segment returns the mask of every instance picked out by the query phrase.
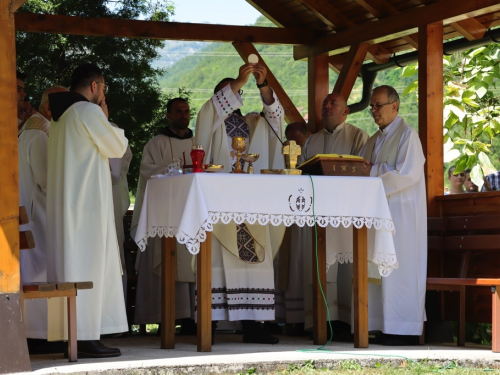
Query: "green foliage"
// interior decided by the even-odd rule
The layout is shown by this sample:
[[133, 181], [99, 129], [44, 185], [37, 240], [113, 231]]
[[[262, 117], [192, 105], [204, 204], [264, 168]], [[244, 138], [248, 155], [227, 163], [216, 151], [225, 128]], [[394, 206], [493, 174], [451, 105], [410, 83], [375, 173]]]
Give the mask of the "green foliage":
[[[16, 37], [16, 45], [18, 69], [28, 75], [26, 90], [33, 104], [37, 107], [44, 89], [56, 85], [69, 86], [70, 77], [73, 70], [82, 63], [91, 62], [101, 67], [109, 91], [106, 97], [111, 120], [124, 129], [134, 156], [130, 166], [129, 183], [131, 190], [135, 191], [143, 148], [146, 142], [158, 133], [163, 124], [162, 120], [165, 116], [165, 105], [167, 98], [162, 92], [158, 84], [158, 77], [164, 71], [152, 68], [151, 62], [158, 57], [158, 50], [164, 43], [158, 40], [98, 37], [71, 35], [17, 32]], [[167, 21], [174, 11], [171, 1], [160, 2], [152, 0], [123, 0], [119, 2], [104, 0], [28, 0], [19, 11], [24, 12], [91, 17], [101, 17], [127, 19], [146, 19]]]
[[[452, 163], [456, 165], [455, 173], [459, 173], [467, 169], [471, 169], [471, 179], [477, 186], [482, 187], [485, 173], [489, 173], [494, 167], [489, 157], [494, 139], [500, 134], [500, 101], [495, 92], [500, 73], [499, 63], [500, 45], [496, 43], [443, 57], [444, 58], [444, 124], [443, 124], [445, 163]], [[417, 65], [410, 65], [403, 70], [403, 77], [413, 77], [418, 71]], [[418, 81], [414, 80], [404, 91], [405, 95], [414, 91], [418, 86]]]

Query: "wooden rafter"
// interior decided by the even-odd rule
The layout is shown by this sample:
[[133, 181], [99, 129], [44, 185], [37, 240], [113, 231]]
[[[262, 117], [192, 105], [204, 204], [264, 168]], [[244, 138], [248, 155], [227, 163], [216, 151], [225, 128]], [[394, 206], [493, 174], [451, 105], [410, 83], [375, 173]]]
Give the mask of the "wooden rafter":
[[350, 45], [361, 42], [369, 42], [376, 43], [391, 40], [415, 33], [418, 27], [440, 21], [447, 25], [455, 22], [489, 13], [500, 11], [500, 3], [496, 0], [467, 1], [443, 0], [423, 7], [413, 8], [406, 12], [373, 22], [360, 25], [353, 29], [344, 30], [332, 35], [321, 38], [310, 46], [294, 47], [294, 58], [298, 60], [324, 53], [336, 54], [345, 52]]
[[15, 25], [17, 31], [54, 33], [79, 35], [158, 39], [171, 40], [211, 41], [222, 42], [244, 41], [265, 44], [286, 44], [290, 45], [311, 43], [315, 34], [313, 30], [292, 28], [257, 27], [183, 23], [130, 20], [103, 18], [95, 18], [55, 15], [46, 15], [27, 13], [15, 13]]
[[339, 30], [351, 28], [357, 25], [356, 24], [334, 7], [326, 0], [297, 0], [299, 2], [324, 23], [328, 26], [335, 30]]
[[[357, 25], [342, 13], [325, 0], [298, 0], [298, 1], [324, 23], [335, 31], [357, 27]], [[375, 44], [368, 50], [368, 57], [378, 64], [387, 62], [392, 54], [387, 49], [379, 44]]]
[[276, 2], [265, 0], [245, 0], [261, 13], [275, 24], [280, 27], [297, 27], [297, 20], [289, 12], [284, 12], [282, 6]]
[[336, 55], [332, 56], [328, 56], [328, 63], [331, 69], [338, 74], [340, 73], [344, 64], [345, 59], [345, 55]]
[[[483, 38], [488, 28], [484, 26], [478, 21], [474, 18], [467, 19], [452, 23], [451, 26], [458, 32], [463, 36], [470, 41]], [[419, 0], [422, 4], [426, 5], [430, 5], [435, 0]]]
[[17, 11], [26, 1], [27, 0], [12, 0], [11, 4], [10, 5], [10, 12], [13, 13]]
[[332, 93], [337, 93], [342, 94], [347, 101], [361, 69], [363, 62], [370, 47], [369, 43], [361, 43], [352, 46], [346, 56], [345, 61]]
[[234, 42], [233, 45], [236, 50], [245, 63], [247, 62], [247, 57], [251, 54], [257, 55], [259, 59], [259, 63], [265, 66], [267, 70], [267, 74], [266, 79], [269, 85], [275, 92], [284, 110], [286, 119], [290, 122], [300, 121], [301, 122], [306, 122], [302, 116], [274, 75], [252, 43], [244, 42]]
[[474, 18], [471, 18], [451, 24], [452, 27], [470, 41], [483, 38], [486, 32], [487, 32], [487, 28], [477, 20]]
[[[400, 14], [401, 12], [385, 0], [354, 0], [374, 16], [379, 19], [382, 19], [386, 17]], [[403, 36], [403, 39], [410, 44], [414, 48], [418, 49], [418, 34]]]
[[324, 124], [321, 120], [321, 108], [323, 100], [329, 92], [329, 66], [328, 57], [326, 54], [308, 58], [308, 123], [313, 133], [315, 133], [324, 128]]

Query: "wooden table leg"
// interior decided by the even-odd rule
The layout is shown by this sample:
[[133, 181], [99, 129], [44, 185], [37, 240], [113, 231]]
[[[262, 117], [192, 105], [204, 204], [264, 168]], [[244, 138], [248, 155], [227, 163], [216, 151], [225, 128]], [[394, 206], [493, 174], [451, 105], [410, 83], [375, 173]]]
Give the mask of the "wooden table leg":
[[211, 259], [211, 232], [206, 232], [206, 240], [200, 244], [200, 251], [197, 256], [197, 352], [212, 352], [212, 332], [211, 328], [212, 324], [211, 287]]
[[354, 348], [368, 348], [368, 285], [367, 242], [367, 230], [366, 225], [359, 229], [353, 227], [353, 265], [354, 269], [353, 274], [354, 294], [353, 298], [354, 304]]
[[492, 352], [496, 353], [500, 352], [500, 286], [495, 286], [491, 288], [492, 294]]
[[176, 239], [173, 237], [162, 237], [162, 277], [161, 298], [162, 302], [161, 311], [161, 349], [175, 349], [175, 285], [176, 263]]
[[316, 345], [324, 345], [327, 341], [327, 319], [326, 308], [318, 280], [318, 272], [324, 294], [327, 295], [326, 278], [326, 229], [317, 225], [318, 247], [317, 257], [316, 258], [315, 244], [316, 240], [314, 226], [312, 229], [312, 242], [313, 246], [312, 250], [313, 284], [313, 343]]
[[76, 306], [76, 290], [74, 290], [74, 295], [69, 296], [67, 297], [68, 331], [68, 356], [69, 362], [76, 362], [78, 358], [77, 355], [77, 329]]

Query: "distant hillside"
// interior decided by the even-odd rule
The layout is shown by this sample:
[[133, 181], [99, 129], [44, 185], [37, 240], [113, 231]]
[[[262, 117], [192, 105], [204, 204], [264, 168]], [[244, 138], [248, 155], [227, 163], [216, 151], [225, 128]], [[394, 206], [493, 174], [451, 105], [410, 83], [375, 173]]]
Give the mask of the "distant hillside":
[[[238, 69], [244, 63], [234, 48], [231, 44], [211, 43], [206, 43], [205, 47], [178, 61], [169, 68], [164, 77], [160, 81], [160, 85], [166, 93], [176, 93], [179, 87], [183, 87], [192, 92], [191, 101], [197, 109], [213, 95], [214, 86], [222, 79], [226, 77], [237, 77]], [[307, 62], [293, 61], [293, 47], [289, 46], [265, 45], [256, 45], [257, 49], [265, 61], [303, 116], [307, 114]], [[401, 77], [401, 69], [394, 69], [379, 73], [376, 81], [376, 85], [386, 84], [394, 86], [401, 93], [413, 79]], [[262, 107], [254, 79], [252, 76], [243, 88], [244, 112], [261, 111]], [[418, 122], [416, 98], [413, 94], [411, 97], [402, 98], [401, 113], [407, 122], [416, 128]], [[372, 134], [377, 131], [370, 114], [367, 110], [359, 113], [350, 115], [348, 121]], [[358, 101], [361, 97], [361, 82], [359, 78], [349, 100], [350, 104]], [[333, 89], [337, 75], [331, 70], [329, 86]], [[271, 26], [272, 24], [263, 17], [256, 20], [259, 25]]]

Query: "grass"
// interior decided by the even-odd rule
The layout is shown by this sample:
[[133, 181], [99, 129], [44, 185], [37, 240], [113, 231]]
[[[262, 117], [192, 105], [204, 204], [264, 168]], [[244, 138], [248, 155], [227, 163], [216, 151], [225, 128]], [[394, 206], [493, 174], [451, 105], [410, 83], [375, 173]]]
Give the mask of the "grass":
[[[395, 362], [387, 364], [377, 363], [371, 367], [363, 367], [355, 360], [346, 360], [340, 362], [328, 369], [318, 368], [312, 360], [299, 365], [293, 364], [289, 365], [287, 369], [275, 372], [266, 373], [269, 375], [292, 375], [341, 374], [367, 375], [372, 374], [376, 375], [383, 374], [392, 375], [435, 374], [458, 375], [493, 374], [495, 373], [500, 374], [500, 370], [496, 369], [472, 368], [466, 368], [458, 366], [452, 362], [445, 366], [432, 364], [426, 361], [417, 362], [409, 360], [404, 360], [400, 362]], [[257, 375], [262, 373], [255, 368], [251, 368], [246, 371], [238, 374], [239, 375], [253, 374]]]

